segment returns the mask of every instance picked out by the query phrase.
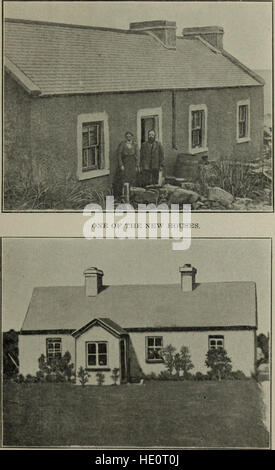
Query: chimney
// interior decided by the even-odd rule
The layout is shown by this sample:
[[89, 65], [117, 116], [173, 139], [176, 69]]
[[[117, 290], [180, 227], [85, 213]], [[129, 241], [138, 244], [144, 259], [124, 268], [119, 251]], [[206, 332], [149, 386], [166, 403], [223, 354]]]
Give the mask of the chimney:
[[186, 39], [193, 39], [197, 36], [199, 36], [203, 39], [205, 40], [213, 46], [218, 49], [221, 50], [223, 49], [223, 40], [224, 30], [222, 27], [218, 26], [205, 26], [207, 27], [202, 27], [184, 28], [183, 31], [183, 38]]
[[85, 288], [86, 296], [92, 297], [97, 296], [97, 295], [100, 291], [102, 287], [102, 278], [104, 274], [102, 270], [100, 270], [95, 267], [90, 267], [84, 271], [85, 281]]
[[165, 48], [176, 50], [176, 22], [172, 21], [160, 20], [155, 20], [153, 21], [149, 21], [130, 23], [130, 31], [135, 31], [143, 32], [152, 36], [157, 40], [162, 43]]
[[181, 290], [184, 292], [189, 292], [193, 290], [195, 285], [196, 277], [197, 270], [190, 264], [185, 264], [184, 266], [179, 268], [179, 272], [181, 273]]

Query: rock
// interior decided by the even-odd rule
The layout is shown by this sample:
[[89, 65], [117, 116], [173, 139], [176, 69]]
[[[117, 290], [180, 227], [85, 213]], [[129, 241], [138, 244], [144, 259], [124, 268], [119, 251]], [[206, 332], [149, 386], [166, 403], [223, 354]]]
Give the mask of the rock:
[[250, 198], [242, 198], [236, 197], [234, 200], [234, 204], [241, 205], [248, 205], [248, 204], [253, 202], [254, 201]]
[[192, 182], [184, 182], [182, 183], [181, 184], [181, 188], [184, 189], [188, 190], [195, 191], [196, 187], [196, 184]]
[[208, 200], [211, 201], [220, 203], [223, 206], [227, 208], [230, 206], [233, 201], [233, 195], [222, 189], [218, 187], [209, 187], [208, 190]]
[[157, 204], [158, 199], [159, 195], [158, 191], [154, 190], [145, 190], [145, 192], [141, 193], [140, 194], [139, 200], [137, 201], [136, 197], [134, 202], [138, 202], [143, 204], [148, 204], [152, 203], [153, 204]]
[[166, 190], [168, 194], [170, 194], [174, 192], [176, 190], [180, 189], [179, 187], [171, 184], [166, 184], [163, 186], [163, 190]]
[[200, 197], [199, 194], [193, 191], [187, 190], [180, 188], [178, 188], [172, 192], [169, 197], [169, 204], [193, 204], [198, 201]]

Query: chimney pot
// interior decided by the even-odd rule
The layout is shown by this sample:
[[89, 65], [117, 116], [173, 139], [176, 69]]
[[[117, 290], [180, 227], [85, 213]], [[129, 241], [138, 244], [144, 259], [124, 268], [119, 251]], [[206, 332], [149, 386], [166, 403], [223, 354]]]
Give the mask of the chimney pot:
[[103, 271], [95, 267], [90, 267], [84, 271], [85, 281], [85, 290], [86, 296], [91, 297], [93, 297], [97, 295], [100, 291], [102, 287], [102, 279], [104, 274]]
[[184, 264], [183, 266], [179, 268], [179, 272], [181, 273], [181, 290], [184, 292], [188, 292], [193, 291], [196, 281], [196, 277], [197, 269], [190, 264]]

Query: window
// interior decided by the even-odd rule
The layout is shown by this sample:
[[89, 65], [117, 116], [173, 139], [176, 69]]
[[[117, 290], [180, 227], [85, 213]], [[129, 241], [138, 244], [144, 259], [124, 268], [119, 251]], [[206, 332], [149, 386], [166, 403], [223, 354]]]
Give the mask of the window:
[[61, 345], [61, 338], [47, 338], [46, 341], [46, 355], [48, 360], [61, 358], [62, 354]]
[[103, 127], [101, 122], [94, 123], [83, 123], [82, 128], [82, 171], [96, 170], [104, 168], [104, 164], [103, 141]]
[[109, 139], [108, 120], [107, 113], [94, 113], [90, 114], [85, 114], [78, 116], [77, 142], [78, 156], [78, 166], [77, 173], [79, 179], [85, 179], [92, 178], [109, 174]]
[[193, 154], [205, 151], [207, 150], [207, 109], [205, 105], [191, 105], [189, 108], [189, 153]]
[[249, 100], [242, 100], [237, 103], [237, 143], [246, 142], [250, 140], [250, 104]]
[[220, 335], [211, 335], [213, 336], [209, 336], [208, 341], [208, 349], [223, 349], [224, 347], [224, 336]]
[[156, 140], [162, 143], [162, 107], [158, 108], [152, 108], [140, 109], [137, 114], [137, 142], [139, 146], [148, 139], [148, 130], [154, 129], [156, 133]]
[[152, 362], [162, 362], [162, 359], [160, 355], [160, 352], [163, 346], [163, 338], [154, 336], [155, 337], [146, 337], [146, 357], [147, 361]]
[[87, 343], [87, 367], [102, 367], [107, 366], [108, 361], [107, 350], [107, 342], [91, 342]]

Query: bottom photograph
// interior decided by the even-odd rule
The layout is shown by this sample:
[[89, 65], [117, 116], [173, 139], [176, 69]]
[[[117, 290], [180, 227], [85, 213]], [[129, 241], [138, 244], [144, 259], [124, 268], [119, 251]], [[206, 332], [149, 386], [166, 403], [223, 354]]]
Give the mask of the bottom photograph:
[[173, 251], [172, 240], [88, 240], [81, 238], [3, 238], [2, 245], [3, 447], [45, 448], [74, 446], [104, 448], [270, 448], [270, 379], [271, 285], [271, 240], [266, 238], [193, 238], [189, 250]]

